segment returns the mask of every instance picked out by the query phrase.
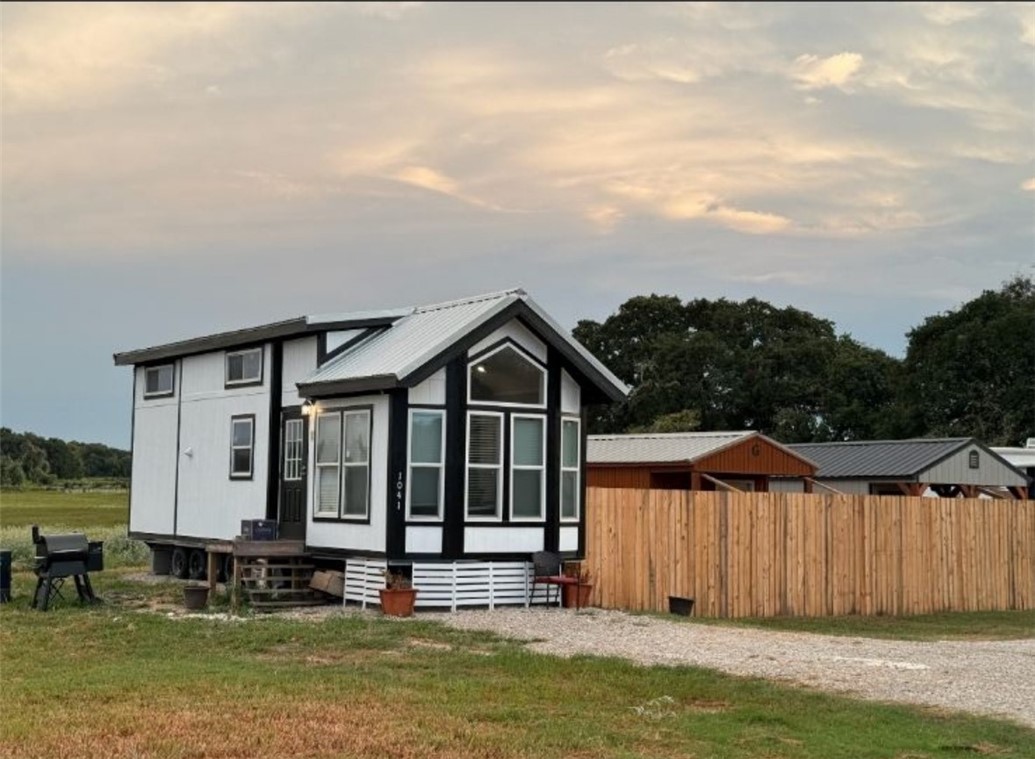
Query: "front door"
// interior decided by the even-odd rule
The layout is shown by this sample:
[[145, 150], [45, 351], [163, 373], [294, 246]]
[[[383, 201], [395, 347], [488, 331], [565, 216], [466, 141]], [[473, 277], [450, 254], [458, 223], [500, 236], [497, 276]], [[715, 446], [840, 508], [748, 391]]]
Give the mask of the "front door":
[[307, 418], [301, 414], [300, 409], [285, 409], [282, 414], [281, 445], [279, 512], [279, 538], [290, 540], [305, 540], [306, 518], [307, 466]]

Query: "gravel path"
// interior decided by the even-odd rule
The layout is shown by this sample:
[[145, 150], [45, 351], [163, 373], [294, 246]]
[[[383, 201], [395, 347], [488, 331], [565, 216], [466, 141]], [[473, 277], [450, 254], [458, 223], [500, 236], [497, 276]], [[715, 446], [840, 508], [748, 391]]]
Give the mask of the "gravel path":
[[734, 674], [776, 679], [877, 700], [906, 702], [1011, 717], [1035, 727], [1035, 639], [1004, 641], [959, 641], [915, 642], [842, 637], [703, 625], [596, 609], [579, 612], [557, 609], [509, 609], [421, 615], [461, 629], [490, 631], [504, 636], [532, 641], [528, 647], [534, 651], [562, 656], [585, 654], [622, 657], [645, 665], [698, 665]]

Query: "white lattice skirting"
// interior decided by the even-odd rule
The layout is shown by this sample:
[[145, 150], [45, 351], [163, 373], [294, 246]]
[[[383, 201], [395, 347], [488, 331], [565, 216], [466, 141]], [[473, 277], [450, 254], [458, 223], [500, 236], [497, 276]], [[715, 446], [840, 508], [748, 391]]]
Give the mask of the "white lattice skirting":
[[[523, 561], [500, 562], [457, 561], [453, 562], [414, 562], [412, 566], [413, 586], [418, 589], [416, 608], [455, 610], [464, 607], [485, 607], [492, 609], [499, 605], [525, 605], [528, 601], [533, 575], [532, 563]], [[346, 560], [345, 585], [345, 600], [360, 603], [364, 608], [368, 605], [379, 605], [379, 590], [384, 587], [384, 572], [388, 563], [383, 559], [350, 558]], [[531, 604], [547, 604], [547, 586], [534, 586]], [[559, 597], [558, 588], [553, 588], [553, 597]]]

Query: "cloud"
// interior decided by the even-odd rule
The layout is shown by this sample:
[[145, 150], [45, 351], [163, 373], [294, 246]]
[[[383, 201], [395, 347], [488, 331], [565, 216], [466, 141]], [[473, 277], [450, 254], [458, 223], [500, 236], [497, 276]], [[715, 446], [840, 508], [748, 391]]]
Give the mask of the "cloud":
[[832, 87], [843, 88], [859, 70], [863, 63], [863, 56], [857, 53], [844, 52], [824, 58], [809, 54], [800, 55], [795, 60], [791, 70], [791, 76], [797, 82], [798, 89], [811, 90]]

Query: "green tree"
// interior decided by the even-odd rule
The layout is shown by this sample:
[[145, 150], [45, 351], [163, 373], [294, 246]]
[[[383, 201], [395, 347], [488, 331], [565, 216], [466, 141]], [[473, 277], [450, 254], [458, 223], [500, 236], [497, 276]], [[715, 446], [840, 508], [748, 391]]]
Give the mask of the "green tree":
[[932, 435], [951, 436], [974, 436], [991, 445], [1019, 445], [1025, 438], [1035, 436], [1035, 282], [1029, 277], [1018, 276], [1002, 285], [998, 291], [989, 290], [955, 310], [932, 316], [908, 333], [909, 342], [904, 367], [906, 375], [903, 397], [912, 430]]
[[0, 455], [0, 486], [4, 487], [21, 488], [26, 479], [21, 463], [6, 455]]

